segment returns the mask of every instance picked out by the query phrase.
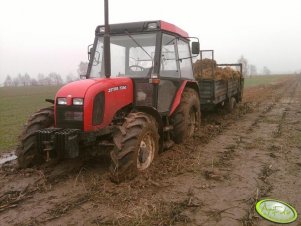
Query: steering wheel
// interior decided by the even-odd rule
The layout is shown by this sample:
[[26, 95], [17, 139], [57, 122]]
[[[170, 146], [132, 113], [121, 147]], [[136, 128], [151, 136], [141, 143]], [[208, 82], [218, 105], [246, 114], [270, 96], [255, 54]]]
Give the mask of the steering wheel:
[[133, 71], [137, 71], [136, 70], [132, 70], [132, 68], [138, 68], [142, 71], [145, 71], [147, 69], [139, 65], [132, 65], [128, 67]]

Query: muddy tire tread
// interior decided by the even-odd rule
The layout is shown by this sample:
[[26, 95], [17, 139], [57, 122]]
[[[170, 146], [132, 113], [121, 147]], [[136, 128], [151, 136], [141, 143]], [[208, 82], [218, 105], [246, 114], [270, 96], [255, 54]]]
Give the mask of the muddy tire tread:
[[188, 137], [187, 124], [188, 120], [187, 118], [189, 114], [190, 107], [193, 106], [197, 109], [197, 129], [199, 128], [200, 124], [200, 118], [201, 114], [200, 109], [200, 101], [197, 93], [194, 89], [190, 88], [186, 88], [183, 92], [180, 104], [176, 110], [172, 117], [172, 123], [174, 127], [174, 129], [172, 135], [174, 141], [179, 144], [180, 143], [184, 142]]
[[[122, 126], [119, 127], [113, 135], [113, 139], [115, 144], [115, 147], [113, 151], [111, 151], [111, 164], [110, 168], [111, 180], [116, 183], [122, 182], [125, 180], [134, 178], [138, 174], [137, 165], [137, 158], [136, 154], [137, 146], [139, 142], [139, 137], [142, 132], [145, 128], [150, 128], [153, 132], [155, 141], [157, 145], [156, 151], [158, 148], [158, 143], [159, 139], [157, 123], [155, 119], [151, 116], [141, 112], [131, 113], [125, 118], [125, 121]], [[157, 152], [154, 156], [156, 157]]]
[[18, 163], [19, 168], [25, 168], [40, 164], [43, 162], [43, 158], [37, 152], [36, 145], [36, 139], [35, 135], [38, 130], [50, 127], [54, 125], [54, 110], [53, 106], [41, 109], [32, 115], [31, 115], [29, 119], [25, 125], [21, 134], [19, 137], [19, 144], [17, 147], [16, 152]]

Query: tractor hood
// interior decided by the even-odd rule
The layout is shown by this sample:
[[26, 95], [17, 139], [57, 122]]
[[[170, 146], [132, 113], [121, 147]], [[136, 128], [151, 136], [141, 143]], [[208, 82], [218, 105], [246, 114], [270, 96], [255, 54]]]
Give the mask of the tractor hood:
[[106, 92], [117, 87], [119, 88], [119, 86], [132, 84], [132, 80], [129, 78], [96, 78], [92, 79], [88, 79], [72, 82], [64, 86], [60, 89], [59, 90], [56, 95], [55, 100], [56, 101], [58, 97], [80, 98], [85, 98], [85, 97], [87, 93], [91, 89], [100, 91], [104, 91]]
[[89, 88], [91, 86], [95, 84], [100, 82], [102, 80], [91, 79], [87, 79], [85, 80], [81, 80], [69, 83], [61, 88], [57, 93], [56, 96], [55, 100], [56, 99], [59, 97], [66, 97], [71, 96], [73, 97], [84, 98], [86, 92]]
[[[80, 105], [74, 104], [74, 98], [82, 98], [83, 100], [82, 105], [80, 110], [84, 112], [83, 118], [84, 122], [84, 131], [94, 131], [108, 126], [117, 112], [124, 107], [133, 103], [133, 82], [131, 78], [127, 77], [118, 77], [116, 78], [98, 78], [81, 80], [70, 83], [62, 87], [57, 93], [55, 99], [55, 113], [59, 107], [59, 109], [68, 113], [71, 111], [78, 111]], [[65, 104], [57, 104], [58, 97], [66, 100]], [[62, 122], [67, 119], [63, 114], [61, 121]], [[100, 117], [98, 122], [93, 119]], [[70, 121], [68, 121], [69, 125]]]

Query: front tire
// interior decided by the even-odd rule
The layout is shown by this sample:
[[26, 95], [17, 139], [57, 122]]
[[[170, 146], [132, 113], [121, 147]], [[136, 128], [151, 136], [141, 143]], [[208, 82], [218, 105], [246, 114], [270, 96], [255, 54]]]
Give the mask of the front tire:
[[171, 119], [174, 127], [172, 134], [173, 140], [178, 144], [183, 142], [187, 139], [193, 136], [194, 132], [199, 128], [201, 116], [200, 107], [200, 101], [199, 96], [195, 90], [191, 88], [186, 88], [183, 93], [182, 96], [180, 104], [174, 113]]
[[159, 145], [159, 137], [157, 124], [154, 118], [151, 116], [141, 112], [136, 113], [131, 113], [126, 117], [125, 121], [113, 135], [115, 146], [114, 150], [111, 153], [111, 164], [110, 168], [111, 176], [112, 181], [119, 183], [127, 179], [132, 179], [140, 172], [147, 170], [150, 166], [154, 159], [158, 153]]
[[46, 162], [41, 153], [39, 153], [37, 149], [37, 145], [36, 132], [41, 129], [52, 127], [54, 126], [54, 107], [49, 107], [41, 109], [30, 117], [21, 134], [19, 138], [20, 142], [16, 150], [17, 159], [19, 168], [25, 168], [40, 164]]

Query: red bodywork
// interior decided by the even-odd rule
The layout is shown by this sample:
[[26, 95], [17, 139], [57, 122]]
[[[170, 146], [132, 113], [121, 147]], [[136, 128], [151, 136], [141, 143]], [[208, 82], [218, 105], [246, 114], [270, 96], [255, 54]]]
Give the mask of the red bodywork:
[[180, 28], [172, 24], [168, 23], [164, 21], [160, 21], [160, 28], [163, 30], [171, 32], [179, 35], [183, 37], [188, 37], [188, 33]]
[[[68, 106], [72, 104], [72, 98], [84, 98], [84, 131], [95, 131], [107, 127], [111, 122], [117, 111], [126, 106], [133, 103], [133, 81], [129, 78], [124, 77], [122, 78], [99, 78], [82, 80], [70, 83], [61, 88], [57, 93], [55, 99], [55, 113], [56, 111], [56, 102], [58, 97], [66, 97]], [[102, 91], [105, 93], [105, 104], [104, 117], [102, 123], [93, 127], [92, 122], [93, 103], [95, 96]]]
[[178, 90], [176, 94], [176, 96], [172, 105], [171, 109], [169, 113], [169, 116], [171, 116], [179, 105], [180, 103], [182, 94], [186, 86], [187, 82], [187, 81], [188, 80], [184, 81], [183, 82]]

